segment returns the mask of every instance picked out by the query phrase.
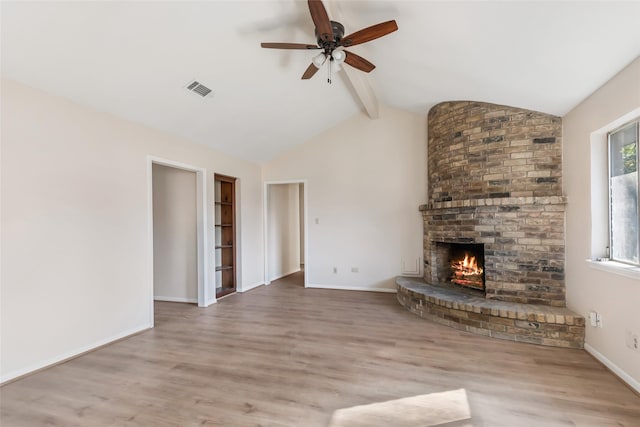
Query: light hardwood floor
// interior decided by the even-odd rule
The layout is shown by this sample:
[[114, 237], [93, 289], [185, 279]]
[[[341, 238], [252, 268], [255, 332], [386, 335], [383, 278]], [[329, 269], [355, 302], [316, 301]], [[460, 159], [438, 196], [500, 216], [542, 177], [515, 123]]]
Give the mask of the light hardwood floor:
[[233, 295], [206, 309], [179, 303], [156, 303], [156, 328], [2, 387], [1, 427], [50, 425], [69, 426], [184, 426], [199, 425], [326, 426], [336, 409], [464, 388], [472, 416], [467, 426], [640, 426], [640, 398], [584, 351], [545, 347], [496, 340], [469, 334], [425, 321], [401, 308], [392, 294], [302, 288], [300, 273], [243, 294]]

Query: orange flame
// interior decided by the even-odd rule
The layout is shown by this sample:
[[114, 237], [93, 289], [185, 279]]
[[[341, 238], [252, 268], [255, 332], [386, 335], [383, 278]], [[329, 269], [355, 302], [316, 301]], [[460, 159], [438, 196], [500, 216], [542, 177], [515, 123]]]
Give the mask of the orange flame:
[[475, 256], [470, 256], [466, 252], [464, 259], [453, 263], [452, 267], [456, 270], [463, 275], [475, 275], [482, 274], [483, 269], [478, 266]]

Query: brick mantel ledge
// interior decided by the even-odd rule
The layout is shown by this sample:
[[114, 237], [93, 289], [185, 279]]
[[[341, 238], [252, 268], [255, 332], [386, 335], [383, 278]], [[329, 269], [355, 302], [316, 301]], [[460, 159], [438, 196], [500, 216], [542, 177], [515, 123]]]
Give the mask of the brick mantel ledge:
[[492, 206], [513, 206], [536, 205], [552, 205], [567, 204], [567, 196], [550, 196], [548, 197], [516, 197], [494, 198], [457, 200], [440, 202], [432, 202], [419, 206], [420, 211], [465, 207]]

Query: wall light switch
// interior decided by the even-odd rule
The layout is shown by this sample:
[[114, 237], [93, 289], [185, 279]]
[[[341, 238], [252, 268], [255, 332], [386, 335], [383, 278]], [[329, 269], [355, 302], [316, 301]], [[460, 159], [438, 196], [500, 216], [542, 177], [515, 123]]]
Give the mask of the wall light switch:
[[590, 325], [594, 327], [598, 326], [598, 313], [594, 311], [592, 311], [589, 313]]
[[589, 316], [590, 325], [594, 327], [602, 327], [602, 321], [601, 314], [595, 311], [590, 311]]
[[597, 326], [601, 328], [603, 327], [602, 318], [600, 313], [596, 313], [596, 318]]

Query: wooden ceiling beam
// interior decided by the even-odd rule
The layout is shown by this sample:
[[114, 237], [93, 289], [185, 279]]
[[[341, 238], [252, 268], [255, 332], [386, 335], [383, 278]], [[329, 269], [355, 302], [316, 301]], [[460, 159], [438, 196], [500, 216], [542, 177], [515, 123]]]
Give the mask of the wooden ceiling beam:
[[[367, 114], [372, 119], [379, 119], [379, 102], [366, 74], [353, 68], [346, 64], [342, 64], [342, 69], [346, 78], [346, 80], [353, 90]], [[332, 20], [340, 22], [344, 24], [345, 20], [338, 1], [334, 0], [325, 0], [326, 7]]]

